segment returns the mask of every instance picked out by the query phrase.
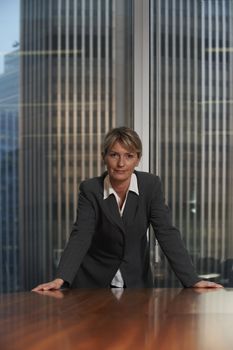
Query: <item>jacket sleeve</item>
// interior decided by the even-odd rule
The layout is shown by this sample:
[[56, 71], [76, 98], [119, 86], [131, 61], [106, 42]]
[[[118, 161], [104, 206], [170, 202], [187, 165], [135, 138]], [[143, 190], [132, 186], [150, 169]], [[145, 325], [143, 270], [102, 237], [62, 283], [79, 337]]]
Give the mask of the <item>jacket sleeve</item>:
[[56, 278], [60, 278], [67, 282], [71, 284], [91, 244], [92, 239], [95, 229], [95, 225], [96, 219], [94, 207], [93, 208], [91, 201], [87, 197], [83, 188], [83, 182], [80, 186], [80, 191], [78, 199], [77, 217], [72, 229], [69, 240], [65, 248], [60, 260], [56, 275]]
[[151, 206], [150, 219], [153, 228], [157, 239], [162, 250], [166, 256], [173, 270], [178, 278], [185, 287], [190, 287], [200, 280], [195, 270], [190, 257], [185, 247], [178, 229], [172, 225], [170, 214], [169, 210], [165, 203], [160, 179], [156, 176], [154, 179], [153, 193], [153, 197], [151, 202]]

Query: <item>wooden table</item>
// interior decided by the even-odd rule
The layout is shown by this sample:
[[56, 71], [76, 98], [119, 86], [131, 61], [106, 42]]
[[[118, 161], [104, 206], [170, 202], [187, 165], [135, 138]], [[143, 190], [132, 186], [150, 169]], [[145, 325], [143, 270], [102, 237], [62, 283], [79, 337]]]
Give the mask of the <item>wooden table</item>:
[[71, 290], [39, 293], [27, 292], [23, 293], [0, 295], [0, 350], [49, 350], [53, 349], [60, 350], [75, 349], [82, 350], [100, 350], [147, 349], [170, 350], [218, 350], [233, 349], [233, 289], [210, 290], [176, 289], [127, 289], [123, 291], [118, 289]]

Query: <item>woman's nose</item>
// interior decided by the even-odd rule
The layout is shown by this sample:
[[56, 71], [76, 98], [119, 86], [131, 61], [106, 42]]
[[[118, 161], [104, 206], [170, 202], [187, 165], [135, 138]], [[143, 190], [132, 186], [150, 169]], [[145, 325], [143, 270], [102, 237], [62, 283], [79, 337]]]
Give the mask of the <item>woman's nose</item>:
[[124, 155], [119, 155], [118, 165], [120, 166], [124, 166], [125, 163], [125, 159]]

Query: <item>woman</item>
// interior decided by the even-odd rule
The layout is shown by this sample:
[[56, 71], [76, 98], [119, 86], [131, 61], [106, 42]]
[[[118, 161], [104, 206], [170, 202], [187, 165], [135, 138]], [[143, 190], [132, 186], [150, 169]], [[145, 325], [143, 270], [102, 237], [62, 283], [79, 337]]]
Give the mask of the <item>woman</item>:
[[221, 285], [211, 282], [201, 281], [197, 275], [190, 258], [182, 242], [179, 231], [172, 225], [168, 209], [164, 202], [160, 179], [155, 175], [135, 170], [139, 163], [142, 153], [142, 146], [140, 138], [135, 131], [126, 127], [120, 127], [111, 130], [105, 137], [102, 156], [107, 170], [102, 176], [83, 181], [80, 186], [77, 215], [69, 241], [64, 251], [59, 264], [55, 280], [37, 286], [33, 291], [44, 291], [52, 289], [60, 289], [64, 284], [74, 288], [81, 287], [153, 287], [149, 261], [149, 248], [147, 238], [147, 229], [151, 223], [157, 239], [171, 266], [184, 287], [221, 287]]

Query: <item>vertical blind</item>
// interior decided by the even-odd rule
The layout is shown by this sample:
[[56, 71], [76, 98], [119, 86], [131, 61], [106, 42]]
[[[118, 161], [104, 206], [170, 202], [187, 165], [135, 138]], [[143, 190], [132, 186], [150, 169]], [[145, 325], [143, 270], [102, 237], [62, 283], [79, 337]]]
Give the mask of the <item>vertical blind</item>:
[[[133, 22], [134, 0], [20, 0], [20, 39], [8, 53], [2, 51], [3, 36], [7, 36], [0, 20], [0, 50], [5, 62], [0, 78], [0, 210], [1, 217], [0, 230], [0, 292], [27, 289], [52, 277], [76, 215], [76, 206], [79, 184], [83, 179], [101, 174], [103, 167], [101, 159], [101, 141], [106, 131], [117, 125], [133, 126], [134, 66], [133, 47], [134, 41]], [[150, 130], [137, 131], [150, 135], [150, 171], [158, 174], [162, 178], [166, 200], [172, 211], [173, 222], [179, 227], [199, 272], [204, 272], [204, 258], [211, 258], [214, 263], [210, 271], [217, 271], [219, 263], [233, 257], [232, 212], [233, 208], [232, 183], [232, 142], [233, 12], [233, 2], [229, 0], [150, 0], [150, 32], [149, 45], [141, 45], [150, 51]], [[157, 268], [158, 283], [162, 275], [166, 287], [172, 279], [168, 271], [161, 274]], [[9, 21], [11, 12], [5, 13], [7, 2], [0, 10]], [[157, 258], [163, 269], [163, 257], [160, 252]], [[146, 87], [147, 73], [142, 80]], [[148, 126], [138, 122], [143, 128]]]
[[202, 262], [204, 258], [210, 258], [217, 263], [213, 268], [218, 269], [217, 264], [227, 258], [233, 257], [232, 234], [232, 154], [232, 93], [233, 79], [232, 72], [233, 2], [226, 0], [219, 1], [163, 0], [151, 1], [151, 76], [151, 170], [159, 174], [162, 178], [166, 200], [171, 209], [173, 222], [180, 228], [187, 247], [198, 269], [203, 269]]
[[[131, 49], [131, 1], [56, 0], [36, 1], [22, 0], [21, 5], [21, 94], [20, 143], [20, 243], [21, 268], [23, 287], [27, 289], [40, 282], [52, 277], [62, 251], [69, 236], [71, 225], [75, 218], [79, 182], [86, 178], [99, 175], [104, 170], [101, 158], [101, 144], [103, 136], [111, 127], [121, 123], [130, 125], [132, 116], [131, 87], [131, 72], [132, 68]], [[124, 95], [117, 92], [117, 87], [124, 86]]]

